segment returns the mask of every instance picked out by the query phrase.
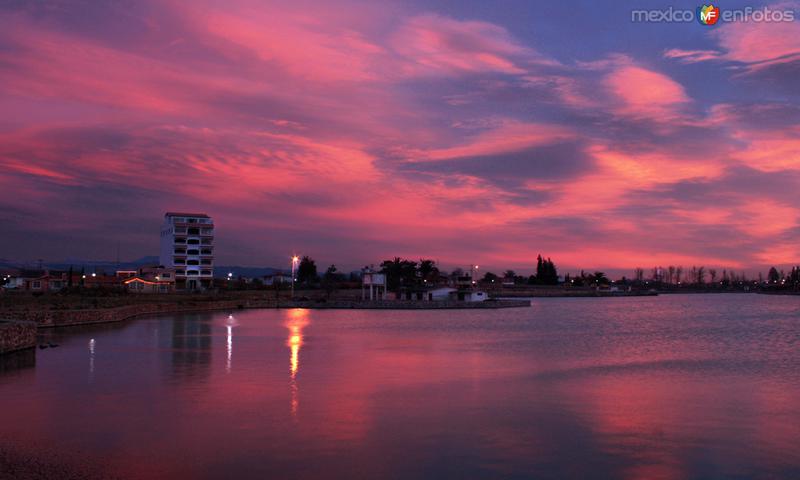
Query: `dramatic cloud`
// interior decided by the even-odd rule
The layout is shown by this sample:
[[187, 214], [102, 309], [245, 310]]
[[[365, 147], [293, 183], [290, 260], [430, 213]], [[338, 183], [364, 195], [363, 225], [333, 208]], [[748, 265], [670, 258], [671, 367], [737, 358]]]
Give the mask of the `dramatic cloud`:
[[[123, 258], [156, 254], [161, 215], [168, 210], [201, 210], [213, 215], [218, 226], [218, 262], [282, 266], [291, 252], [301, 252], [348, 270], [392, 256], [433, 257], [450, 267], [478, 262], [490, 269], [530, 270], [539, 251], [554, 258], [564, 272], [581, 268], [626, 271], [634, 267], [682, 263], [751, 270], [797, 263], [800, 209], [792, 195], [800, 185], [800, 105], [797, 86], [800, 23], [728, 23], [709, 28], [694, 24], [664, 26], [662, 37], [650, 30], [624, 31], [625, 43], [598, 41], [593, 32], [567, 29], [569, 5], [553, 7], [555, 14], [527, 20], [488, 14], [475, 2], [433, 10], [426, 4], [299, 1], [289, 6], [252, 0], [179, 2], [83, 2], [78, 9], [56, 0], [0, 5], [0, 123], [0, 257], [16, 259], [112, 258], [119, 246]], [[597, 7], [598, 23], [628, 27], [629, 22]], [[529, 11], [531, 5], [511, 2], [509, 11]]]

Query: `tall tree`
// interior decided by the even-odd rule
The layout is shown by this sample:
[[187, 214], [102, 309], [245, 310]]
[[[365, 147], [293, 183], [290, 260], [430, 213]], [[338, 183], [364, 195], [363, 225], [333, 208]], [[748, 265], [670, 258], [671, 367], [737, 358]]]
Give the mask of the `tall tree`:
[[337, 269], [334, 263], [327, 268], [322, 280], [323, 286], [326, 292], [326, 296], [329, 298], [332, 293], [336, 290], [338, 281]]
[[778, 283], [780, 279], [780, 275], [777, 269], [773, 266], [774, 267], [771, 267], [768, 273], [768, 277], [767, 278], [769, 283]]
[[297, 271], [297, 282], [306, 285], [311, 285], [317, 283], [318, 279], [317, 268], [314, 260], [307, 256], [303, 256], [299, 264]]
[[396, 257], [394, 259], [385, 261], [381, 263], [381, 272], [387, 275], [387, 289], [397, 291], [403, 286], [410, 286], [417, 283], [417, 263]]
[[609, 279], [607, 277], [604, 272], [599, 271], [595, 271], [593, 275], [593, 279], [595, 284], [598, 285], [606, 285], [609, 283]]
[[640, 283], [643, 282], [644, 278], [644, 271], [645, 270], [640, 267], [635, 268], [634, 276], [635, 280]]
[[537, 283], [547, 285], [558, 285], [558, 275], [557, 270], [553, 262], [550, 258], [544, 259], [540, 253], [537, 257], [537, 268], [536, 277]]
[[418, 270], [421, 278], [425, 281], [430, 283], [434, 282], [439, 275], [439, 270], [437, 266], [435, 261], [430, 259], [420, 259]]
[[497, 283], [498, 279], [499, 279], [497, 275], [491, 272], [486, 272], [480, 282], [488, 284]]

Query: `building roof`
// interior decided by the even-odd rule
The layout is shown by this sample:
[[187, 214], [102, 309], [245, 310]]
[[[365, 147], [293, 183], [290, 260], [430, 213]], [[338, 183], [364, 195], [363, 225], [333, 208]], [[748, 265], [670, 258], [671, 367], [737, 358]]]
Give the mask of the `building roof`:
[[36, 270], [28, 269], [22, 269], [18, 272], [20, 277], [29, 278], [40, 278], [46, 275], [46, 271], [37, 269]]
[[122, 282], [126, 285], [134, 282], [138, 283], [142, 283], [151, 285], [155, 284], [156, 285], [168, 285], [172, 283], [170, 281], [160, 280], [148, 280], [137, 276], [125, 280]]
[[207, 214], [203, 213], [196, 213], [176, 212], [166, 212], [164, 217], [191, 217], [206, 218], [210, 218]]

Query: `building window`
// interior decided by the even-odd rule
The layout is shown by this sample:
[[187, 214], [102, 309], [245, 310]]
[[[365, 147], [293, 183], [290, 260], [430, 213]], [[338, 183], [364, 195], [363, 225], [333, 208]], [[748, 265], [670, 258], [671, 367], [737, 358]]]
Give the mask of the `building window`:
[[199, 261], [197, 260], [187, 260], [186, 264], [189, 265], [199, 265]]
[[201, 261], [201, 265], [211, 265], [211, 260], [209, 259], [202, 259]]
[[187, 275], [198, 275], [199, 272], [195, 270], [189, 270], [188, 272], [187, 270]]
[[185, 254], [186, 252], [186, 250], [182, 248], [177, 248], [175, 249], [174, 250], [174, 254]]
[[180, 265], [184, 265], [185, 263], [185, 259], [181, 258], [175, 258], [174, 260], [174, 264]]
[[37, 289], [41, 288], [41, 282], [39, 281], [33, 281], [32, 284], [32, 288]]
[[177, 269], [176, 271], [176, 275], [183, 275], [185, 274], [184, 270], [180, 269]]
[[195, 249], [191, 249], [187, 251], [188, 256], [189, 255], [198, 255], [199, 253], [199, 251]]
[[190, 239], [186, 242], [190, 245], [197, 245], [201, 242], [197, 239]]
[[186, 243], [186, 239], [184, 238], [175, 238], [175, 243], [179, 244], [183, 244]]
[[169, 273], [163, 273], [161, 276], [164, 278], [171, 278], [171, 274]]
[[213, 229], [209, 228], [203, 228], [202, 230], [202, 234], [206, 235], [210, 235], [213, 233]]
[[211, 275], [211, 271], [209, 270], [202, 270], [202, 275]]
[[199, 229], [197, 228], [189, 228], [187, 231], [189, 235], [198, 235], [199, 233]]
[[202, 249], [201, 254], [204, 255], [211, 255], [212, 253], [213, 252], [209, 249]]

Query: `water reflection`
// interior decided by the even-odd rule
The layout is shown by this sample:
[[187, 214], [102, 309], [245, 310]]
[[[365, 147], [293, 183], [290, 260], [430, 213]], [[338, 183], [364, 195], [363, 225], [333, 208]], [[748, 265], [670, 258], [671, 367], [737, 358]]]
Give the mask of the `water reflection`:
[[35, 366], [36, 362], [36, 348], [30, 348], [23, 350], [0, 355], [0, 373], [10, 372]]
[[232, 366], [233, 342], [233, 327], [238, 324], [232, 314], [227, 316], [226, 323], [226, 373], [230, 374]]
[[93, 383], [94, 378], [95, 360], [95, 354], [96, 340], [93, 338], [91, 338], [88, 343], [89, 361], [89, 366], [88, 381], [90, 384]]
[[[138, 319], [114, 330], [101, 326], [71, 333], [47, 332], [60, 347], [35, 351], [36, 366], [0, 376], [0, 458], [4, 439], [20, 446], [27, 458], [50, 458], [55, 451], [77, 458], [83, 452], [97, 452], [94, 461], [110, 478], [623, 478], [800, 478], [800, 324], [796, 319], [800, 297], [734, 296], [717, 295], [597, 299], [536, 299], [536, 308], [483, 311], [251, 310], [197, 315]], [[303, 380], [303, 410], [299, 412], [299, 382]], [[184, 360], [183, 369], [166, 367], [172, 360]], [[94, 380], [87, 389], [87, 361]], [[237, 369], [231, 368], [235, 342]]]
[[174, 378], [190, 378], [197, 379], [209, 377], [212, 357], [212, 327], [210, 322], [202, 320], [196, 315], [186, 315], [175, 318], [171, 323], [172, 330], [171, 337], [170, 375]]
[[299, 355], [300, 349], [303, 344], [303, 330], [309, 323], [309, 310], [305, 309], [294, 309], [286, 311], [288, 318], [285, 324], [289, 331], [289, 336], [287, 341], [287, 345], [290, 349], [290, 379], [291, 401], [291, 412], [293, 417], [297, 415], [298, 403], [298, 396], [297, 375], [299, 368]]

